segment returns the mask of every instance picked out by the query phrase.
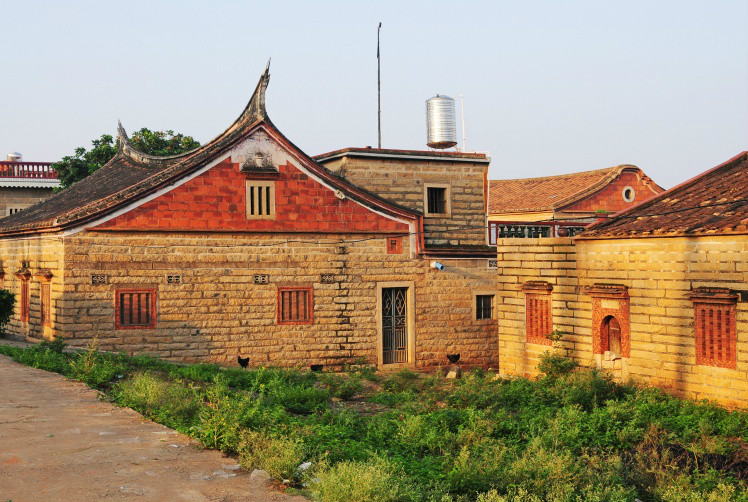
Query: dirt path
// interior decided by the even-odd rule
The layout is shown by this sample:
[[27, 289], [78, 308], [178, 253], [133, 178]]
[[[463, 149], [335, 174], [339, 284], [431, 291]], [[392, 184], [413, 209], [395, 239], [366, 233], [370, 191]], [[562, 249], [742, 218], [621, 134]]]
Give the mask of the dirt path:
[[81, 383], [68, 380], [59, 375], [20, 365], [0, 355], [0, 500], [17, 502], [34, 501], [195, 501], [264, 501], [309, 502], [304, 498], [282, 494], [238, 469], [238, 465], [232, 458], [224, 458], [220, 452], [200, 449], [194, 441], [168, 428], [145, 420], [138, 413], [99, 400], [98, 393]]

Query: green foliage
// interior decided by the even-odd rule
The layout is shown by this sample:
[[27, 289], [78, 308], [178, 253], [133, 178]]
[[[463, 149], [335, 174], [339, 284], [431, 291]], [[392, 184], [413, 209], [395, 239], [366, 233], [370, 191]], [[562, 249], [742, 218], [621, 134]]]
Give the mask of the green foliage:
[[230, 392], [225, 380], [219, 374], [215, 379], [213, 385], [208, 386], [204, 395], [205, 401], [204, 405], [200, 407], [198, 424], [192, 427], [192, 431], [195, 435], [206, 447], [236, 454], [239, 444], [243, 412], [248, 400], [243, 394]]
[[418, 493], [415, 487], [410, 483], [402, 470], [394, 463], [379, 456], [375, 456], [364, 462], [341, 462], [331, 467], [324, 469], [317, 473], [318, 481], [312, 485], [312, 492], [315, 499], [326, 502], [404, 502], [418, 499]]
[[537, 369], [549, 377], [554, 378], [568, 374], [575, 370], [578, 366], [578, 363], [574, 360], [564, 355], [547, 351], [540, 356], [540, 362]]
[[[636, 497], [646, 502], [748, 501], [748, 486], [740, 462], [748, 456], [748, 413], [673, 397], [658, 389], [619, 384], [600, 371], [578, 368], [568, 372], [562, 357], [542, 379], [503, 379], [482, 371], [466, 372], [461, 380], [450, 380], [403, 371], [380, 376], [364, 385], [362, 374], [356, 367], [341, 375], [275, 368], [237, 369], [208, 364], [182, 365], [143, 356], [132, 357], [95, 351], [68, 352], [60, 340], [22, 349], [0, 345], [0, 352], [18, 361], [80, 379], [104, 391], [116, 403], [134, 408], [148, 417], [191, 435], [208, 447], [239, 455], [241, 465], [266, 469], [274, 476], [298, 484], [306, 481], [312, 494], [320, 500], [406, 500], [450, 502], [632, 502]], [[307, 459], [314, 467], [304, 479], [295, 470]], [[332, 403], [332, 397], [353, 397], [357, 399]]]
[[123, 406], [131, 407], [145, 416], [154, 419], [171, 427], [184, 431], [195, 424], [200, 405], [197, 401], [194, 390], [180, 383], [173, 383], [151, 372], [138, 372], [115, 386], [110, 395], [115, 402]]
[[[118, 150], [118, 144], [111, 135], [103, 134], [100, 138], [92, 140], [92, 149], [87, 150], [83, 147], [77, 147], [73, 155], [63, 157], [61, 161], [52, 165], [53, 169], [57, 170], [61, 190], [93, 173], [114, 157]], [[130, 141], [134, 147], [145, 153], [160, 156], [176, 155], [196, 148], [201, 145], [190, 136], [186, 136], [180, 133], [176, 135], [172, 130], [162, 131], [151, 131], [145, 127], [133, 133]]]
[[4, 289], [0, 289], [0, 333], [2, 333], [5, 325], [9, 322], [12, 315], [13, 315], [15, 303], [15, 295], [9, 291]]
[[304, 461], [305, 453], [302, 442], [298, 439], [279, 438], [271, 437], [265, 433], [249, 430], [245, 430], [241, 435], [238, 451], [240, 465], [247, 470], [260, 469], [266, 470], [273, 477], [279, 479], [296, 480], [303, 474], [296, 469]]

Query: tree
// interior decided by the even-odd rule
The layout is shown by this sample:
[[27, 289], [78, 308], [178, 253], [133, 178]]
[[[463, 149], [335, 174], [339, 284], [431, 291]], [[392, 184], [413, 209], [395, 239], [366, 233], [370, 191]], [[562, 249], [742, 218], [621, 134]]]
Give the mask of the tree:
[[[57, 171], [61, 190], [93, 173], [107, 163], [118, 151], [118, 141], [108, 134], [103, 134], [100, 138], [92, 140], [92, 148], [88, 151], [83, 147], [78, 147], [73, 155], [63, 157], [61, 161], [56, 163], [52, 167]], [[163, 131], [152, 131], [146, 128], [142, 128], [131, 135], [130, 142], [137, 150], [150, 155], [163, 156], [176, 155], [199, 147], [200, 143], [190, 136], [186, 136], [180, 133], [176, 134], [171, 130]]]

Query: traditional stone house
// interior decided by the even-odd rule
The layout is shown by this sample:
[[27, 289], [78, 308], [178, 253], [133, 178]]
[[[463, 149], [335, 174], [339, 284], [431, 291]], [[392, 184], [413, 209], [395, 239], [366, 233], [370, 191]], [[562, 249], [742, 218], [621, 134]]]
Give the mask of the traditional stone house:
[[[420, 199], [390, 197], [397, 189], [377, 193], [360, 186], [352, 174], [333, 173], [298, 149], [270, 122], [265, 109], [266, 70], [242, 115], [222, 134], [196, 150], [178, 156], [158, 158], [136, 151], [120, 127], [118, 154], [100, 170], [49, 199], [0, 222], [0, 251], [5, 287], [18, 294], [17, 310], [8, 329], [13, 335], [33, 339], [63, 336], [73, 345], [83, 345], [97, 338], [102, 349], [152, 354], [172, 360], [235, 363], [238, 354], [251, 357], [251, 365], [307, 366], [313, 364], [340, 366], [363, 358], [382, 367], [427, 368], [446, 364], [446, 353], [459, 353], [467, 365], [494, 366], [498, 360], [494, 303], [496, 270], [487, 267], [494, 253], [480, 238], [484, 229], [467, 230], [465, 224], [484, 227], [485, 180], [489, 159], [482, 155], [436, 155], [426, 152], [404, 152], [394, 160], [410, 166], [411, 183], [421, 183]], [[389, 176], [390, 166], [380, 159], [368, 159], [372, 178]], [[447, 186], [447, 191], [429, 192], [425, 179]], [[425, 214], [420, 209], [424, 203], [435, 211]], [[463, 181], [463, 173], [470, 173], [470, 182]]]
[[545, 335], [554, 328], [566, 333], [562, 344], [567, 353], [585, 365], [602, 367], [621, 379], [635, 378], [690, 397], [715, 400], [727, 405], [748, 406], [748, 151], [613, 218], [593, 226], [576, 238], [506, 239], [498, 240], [499, 286], [498, 300], [500, 372], [507, 375], [535, 374], [539, 355], [552, 348]]
[[611, 213], [621, 212], [664, 191], [638, 167], [631, 165], [621, 165], [609, 168], [547, 177], [518, 179], [490, 180], [488, 211], [489, 242], [492, 246], [500, 238], [523, 238], [573, 236], [589, 225]]
[[0, 162], [0, 218], [16, 213], [52, 195], [53, 191], [60, 184], [56, 173], [51, 167], [51, 163], [43, 162], [24, 162], [17, 153], [12, 156], [9, 155], [9, 160]]

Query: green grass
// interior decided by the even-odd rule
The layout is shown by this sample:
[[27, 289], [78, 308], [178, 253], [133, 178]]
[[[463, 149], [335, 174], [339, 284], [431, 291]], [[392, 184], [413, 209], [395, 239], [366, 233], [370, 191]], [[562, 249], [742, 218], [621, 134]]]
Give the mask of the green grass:
[[[339, 374], [272, 368], [245, 370], [208, 364], [180, 365], [147, 357], [86, 351], [68, 354], [59, 343], [44, 343], [26, 349], [0, 346], [0, 352], [24, 364], [60, 373], [101, 390], [108, 399], [200, 440], [205, 446], [237, 455], [244, 468], [263, 468], [279, 479], [286, 479], [310, 497], [328, 502], [340, 500], [469, 502], [632, 502], [637, 498], [645, 502], [748, 501], [748, 413], [672, 397], [657, 389], [615, 383], [602, 372], [578, 368], [559, 357], [545, 361], [546, 376], [536, 379], [495, 379], [493, 374], [473, 370], [457, 381], [405, 371], [382, 376], [360, 363]], [[296, 471], [299, 464], [311, 460], [312, 468], [304, 472]]]

